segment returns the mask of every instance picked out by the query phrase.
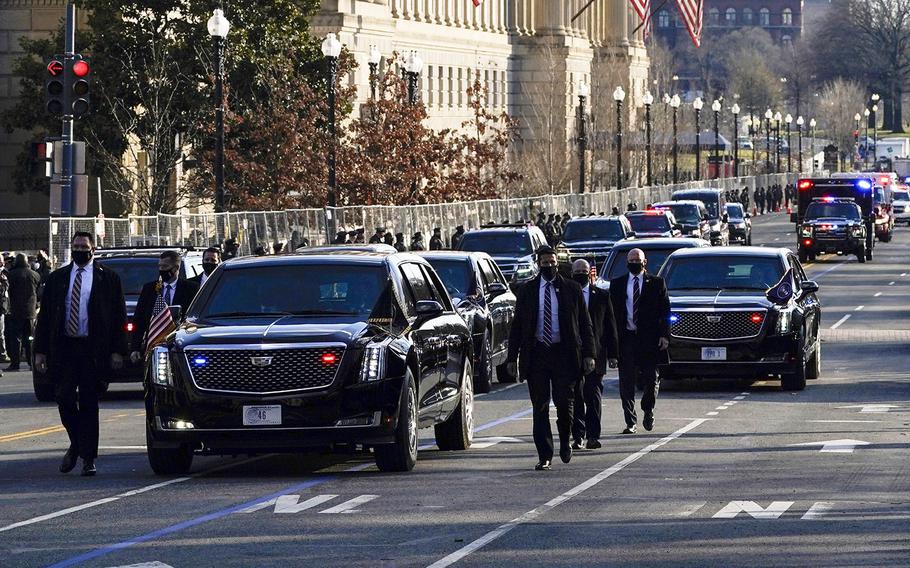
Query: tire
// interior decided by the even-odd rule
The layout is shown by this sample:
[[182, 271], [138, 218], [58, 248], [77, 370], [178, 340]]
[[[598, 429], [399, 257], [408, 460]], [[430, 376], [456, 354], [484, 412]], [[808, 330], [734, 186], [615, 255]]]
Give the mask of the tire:
[[462, 385], [461, 398], [457, 407], [450, 417], [444, 422], [436, 425], [434, 429], [438, 448], [443, 451], [458, 450], [465, 450], [469, 448], [473, 440], [474, 430], [474, 402], [470, 362], [466, 361], [462, 379]]
[[155, 474], [160, 475], [179, 475], [186, 474], [190, 470], [193, 459], [193, 451], [191, 447], [185, 444], [177, 448], [154, 448], [152, 442], [152, 437], [148, 424], [146, 427], [147, 455], [151, 467]]
[[37, 373], [33, 371], [33, 387], [36, 400], [40, 402], [51, 402], [55, 401], [55, 389], [53, 384], [48, 384], [44, 382], [39, 382]]
[[801, 345], [800, 352], [801, 359], [796, 364], [792, 373], [781, 374], [781, 386], [784, 391], [799, 391], [804, 390], [806, 386], [807, 370], [807, 362], [803, 359], [802, 354], [804, 350]]
[[478, 358], [478, 370], [473, 379], [473, 388], [475, 393], [486, 393], [490, 392], [494, 371], [494, 367], [492, 359], [492, 348], [490, 335], [489, 331], [486, 331], [482, 340]]
[[402, 399], [400, 403], [398, 422], [395, 433], [395, 441], [390, 444], [381, 444], [374, 447], [375, 464], [382, 472], [402, 472], [411, 471], [416, 464], [417, 458], [418, 427], [417, 406], [417, 396], [414, 378], [410, 370], [408, 370], [405, 379], [405, 384], [402, 390]]
[[806, 374], [806, 380], [817, 380], [820, 378], [821, 366], [821, 343], [817, 340], [815, 352], [807, 363]]
[[751, 233], [750, 233], [746, 241], [746, 246], [752, 246], [752, 238]]

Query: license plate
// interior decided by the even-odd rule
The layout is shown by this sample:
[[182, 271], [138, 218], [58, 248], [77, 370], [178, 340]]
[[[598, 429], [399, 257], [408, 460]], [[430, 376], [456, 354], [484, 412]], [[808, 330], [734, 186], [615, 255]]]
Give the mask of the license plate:
[[727, 351], [726, 347], [712, 347], [710, 348], [702, 348], [701, 352], [702, 360], [707, 361], [723, 361], [727, 359]]
[[265, 406], [243, 406], [243, 426], [274, 425], [282, 425], [282, 414], [280, 405], [269, 405]]

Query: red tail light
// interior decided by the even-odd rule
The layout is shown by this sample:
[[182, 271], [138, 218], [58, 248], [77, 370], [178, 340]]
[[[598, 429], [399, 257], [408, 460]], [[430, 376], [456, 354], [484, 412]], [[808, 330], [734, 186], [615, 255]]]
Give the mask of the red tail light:
[[756, 324], [760, 324], [763, 320], [763, 315], [760, 313], [753, 313], [750, 318], [751, 322]]
[[814, 185], [813, 181], [809, 180], [800, 180], [798, 184], [798, 188], [801, 190], [806, 190], [812, 188]]
[[812, 242], [812, 240], [811, 239], [807, 239], [802, 243], [807, 246], [811, 246]]
[[337, 362], [337, 356], [332, 353], [324, 353], [321, 357], [322, 364], [331, 365]]
[[132, 322], [128, 322], [125, 327], [126, 331], [129, 332], [133, 332], [134, 330], [134, 325]]

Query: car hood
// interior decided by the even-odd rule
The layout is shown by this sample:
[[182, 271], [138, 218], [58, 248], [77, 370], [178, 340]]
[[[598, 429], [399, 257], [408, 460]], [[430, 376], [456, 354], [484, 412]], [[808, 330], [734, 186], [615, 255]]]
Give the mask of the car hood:
[[560, 245], [568, 249], [579, 248], [590, 248], [594, 249], [601, 248], [609, 248], [616, 244], [619, 241], [611, 240], [580, 240], [576, 241], [563, 241]]
[[643, 231], [635, 231], [635, 238], [651, 238], [668, 237], [672, 237], [673, 233], [670, 231], [662, 231], [664, 232], [656, 231], [647, 232]]
[[533, 262], [533, 255], [525, 255], [521, 256], [517, 254], [513, 255], [505, 255], [500, 254], [496, 255], [491, 255], [491, 256], [497, 264], [502, 263], [511, 263], [515, 264], [520, 263], [529, 263]]
[[289, 316], [280, 318], [242, 318], [220, 319], [210, 322], [200, 323], [189, 321], [182, 324], [177, 333], [178, 344], [183, 346], [215, 344], [262, 344], [295, 342], [308, 343], [339, 343], [350, 344], [365, 334], [372, 326], [366, 322], [340, 318], [322, 318]]
[[699, 308], [711, 309], [718, 308], [755, 308], [768, 309], [775, 305], [767, 299], [763, 291], [727, 290], [717, 290], [713, 291], [703, 290], [682, 290], [674, 291], [669, 291], [672, 309]]

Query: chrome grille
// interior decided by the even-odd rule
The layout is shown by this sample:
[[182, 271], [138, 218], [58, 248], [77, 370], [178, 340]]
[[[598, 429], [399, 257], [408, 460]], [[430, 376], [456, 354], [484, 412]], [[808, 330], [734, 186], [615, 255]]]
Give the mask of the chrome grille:
[[[192, 378], [197, 387], [204, 390], [233, 393], [260, 394], [282, 393], [323, 388], [332, 384], [344, 353], [344, 347], [334, 345], [323, 347], [265, 349], [197, 349], [187, 350], [186, 355]], [[333, 355], [335, 359], [324, 363], [323, 356]]]
[[901, 205], [893, 205], [893, 212], [897, 214], [903, 214], [905, 211], [905, 206]]
[[[764, 311], [726, 311], [710, 312], [690, 311], [688, 312], [675, 312], [676, 321], [671, 324], [671, 335], [678, 338], [717, 340], [750, 338], [758, 335], [767, 316]], [[756, 323], [751, 320], [752, 314], [760, 314], [762, 318], [761, 322]]]

